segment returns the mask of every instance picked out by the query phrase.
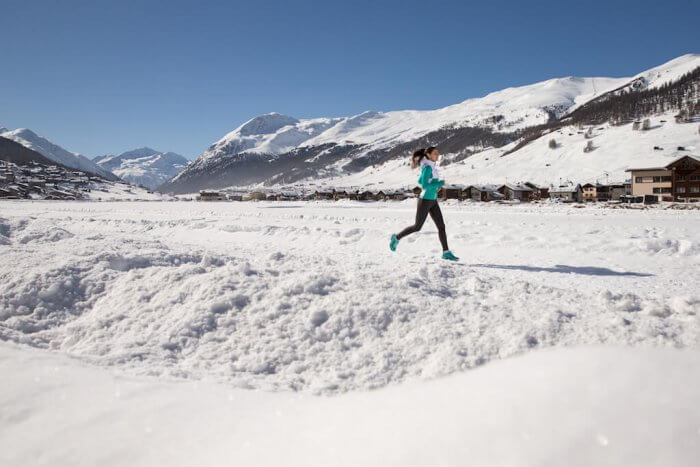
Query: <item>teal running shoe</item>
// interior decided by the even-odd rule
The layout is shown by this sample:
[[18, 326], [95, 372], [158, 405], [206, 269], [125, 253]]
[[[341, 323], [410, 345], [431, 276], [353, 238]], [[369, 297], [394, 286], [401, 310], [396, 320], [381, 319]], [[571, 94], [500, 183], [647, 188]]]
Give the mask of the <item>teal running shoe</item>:
[[457, 261], [460, 259], [454, 255], [451, 251], [447, 250], [442, 253], [442, 259], [448, 260], [451, 261]]
[[396, 251], [397, 245], [398, 247], [399, 240], [396, 235], [397, 234], [392, 234], [390, 240], [390, 247], [391, 251]]

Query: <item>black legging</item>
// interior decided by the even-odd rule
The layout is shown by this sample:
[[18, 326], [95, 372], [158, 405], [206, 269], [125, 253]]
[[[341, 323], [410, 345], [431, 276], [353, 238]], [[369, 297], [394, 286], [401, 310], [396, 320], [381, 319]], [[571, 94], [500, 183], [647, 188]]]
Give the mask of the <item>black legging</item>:
[[414, 225], [408, 227], [397, 234], [397, 238], [400, 239], [414, 232], [420, 231], [429, 213], [438, 230], [439, 238], [444, 252], [448, 250], [448, 246], [444, 221], [437, 200], [431, 200], [420, 198], [418, 200], [415, 222]]

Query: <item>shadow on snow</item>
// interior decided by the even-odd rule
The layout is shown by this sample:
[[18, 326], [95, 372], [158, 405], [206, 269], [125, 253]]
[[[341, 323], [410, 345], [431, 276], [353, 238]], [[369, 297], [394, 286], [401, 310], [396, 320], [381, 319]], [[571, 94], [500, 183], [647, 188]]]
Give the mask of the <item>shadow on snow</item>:
[[523, 265], [510, 265], [488, 264], [471, 264], [470, 267], [477, 267], [497, 269], [518, 270], [533, 272], [545, 272], [588, 275], [599, 276], [622, 276], [645, 277], [653, 276], [654, 274], [634, 272], [625, 272], [615, 271], [608, 268], [584, 266], [555, 265], [552, 267], [542, 267]]

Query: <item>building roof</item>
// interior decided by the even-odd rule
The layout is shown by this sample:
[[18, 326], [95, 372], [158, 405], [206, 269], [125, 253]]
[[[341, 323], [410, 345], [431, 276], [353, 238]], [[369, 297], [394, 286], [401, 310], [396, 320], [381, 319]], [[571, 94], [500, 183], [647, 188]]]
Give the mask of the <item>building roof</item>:
[[626, 172], [641, 171], [661, 171], [668, 170], [664, 167], [651, 167], [647, 168], [629, 168], [625, 170]]
[[664, 167], [665, 169], [669, 169], [681, 161], [687, 158], [693, 160], [696, 164], [700, 164], [700, 160], [688, 155], [685, 155], [673, 161]]
[[494, 192], [498, 190], [499, 186], [497, 185], [487, 184], [489, 185], [470, 185], [470, 187], [478, 190], [479, 191]]
[[669, 170], [669, 168], [682, 160], [686, 158], [690, 158], [697, 163], [700, 164], [700, 160], [697, 159], [689, 155], [684, 155], [671, 162], [665, 166], [661, 167], [634, 168], [628, 168], [625, 172], [640, 171], [656, 171]]
[[576, 192], [580, 189], [580, 185], [576, 184], [578, 185], [568, 185], [564, 186], [554, 187], [550, 189], [550, 192], [557, 193], [563, 193]]
[[502, 185], [514, 191], [526, 191], [530, 192], [534, 190], [530, 187], [524, 184], [505, 183], [507, 184]]

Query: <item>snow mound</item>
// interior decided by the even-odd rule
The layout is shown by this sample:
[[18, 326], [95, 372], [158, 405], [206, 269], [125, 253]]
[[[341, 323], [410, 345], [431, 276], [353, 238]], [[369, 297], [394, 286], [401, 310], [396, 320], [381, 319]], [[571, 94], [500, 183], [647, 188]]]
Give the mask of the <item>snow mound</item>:
[[695, 467], [700, 456], [700, 356], [699, 352], [657, 349], [580, 348], [541, 351], [435, 381], [409, 384], [367, 393], [355, 393], [329, 398], [238, 390], [206, 382], [169, 383], [153, 380], [120, 377], [63, 356], [0, 343], [0, 373], [11, 376], [0, 387], [0, 429], [0, 463], [10, 466], [55, 465], [88, 466], [154, 465], [357, 466], [526, 466], [617, 467], [625, 464], [640, 467]]

